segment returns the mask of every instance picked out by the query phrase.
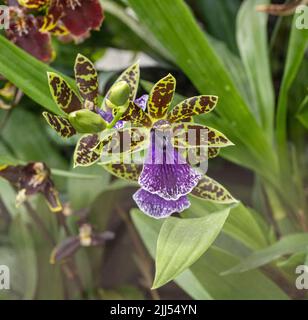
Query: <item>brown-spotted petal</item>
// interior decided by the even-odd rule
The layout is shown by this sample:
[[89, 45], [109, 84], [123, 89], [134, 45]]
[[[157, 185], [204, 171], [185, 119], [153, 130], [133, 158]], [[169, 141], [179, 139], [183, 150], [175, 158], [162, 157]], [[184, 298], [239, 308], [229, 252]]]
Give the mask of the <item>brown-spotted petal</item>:
[[147, 105], [147, 109], [149, 114], [151, 118], [156, 119], [161, 119], [165, 118], [168, 109], [172, 101], [174, 94], [176, 85], [176, 81], [174, 77], [170, 74], [169, 74], [157, 82], [152, 89], [150, 93]]
[[89, 166], [95, 163], [99, 160], [101, 153], [101, 142], [98, 134], [86, 134], [81, 137], [76, 146], [74, 154], [74, 167], [81, 166], [85, 166], [83, 167]]
[[144, 111], [135, 103], [131, 101], [130, 101], [129, 105], [125, 112], [121, 116], [120, 120], [129, 122], [134, 126], [152, 127], [152, 121], [148, 114]]
[[123, 179], [129, 181], [133, 181], [137, 182], [142, 171], [142, 165], [131, 163], [132, 164], [118, 163], [108, 163], [110, 164], [105, 164], [103, 167], [109, 172], [115, 176], [121, 179]]
[[218, 97], [211, 95], [205, 95], [201, 96], [198, 96], [187, 99], [183, 101], [174, 107], [168, 114], [167, 119], [171, 122], [181, 122], [190, 117], [197, 115], [208, 113], [214, 109], [218, 101]]
[[180, 123], [173, 126], [173, 132], [171, 140], [174, 147], [179, 148], [193, 148], [201, 146], [220, 147], [224, 147], [229, 146], [233, 144], [226, 136], [217, 130], [206, 126], [194, 123], [188, 123]]
[[62, 137], [64, 138], [68, 138], [76, 134], [76, 130], [74, 128], [66, 118], [59, 116], [57, 116], [48, 112], [43, 112], [43, 115], [48, 124]]
[[217, 203], [233, 203], [237, 202], [237, 200], [233, 198], [229, 191], [228, 191], [220, 184], [213, 179], [207, 176], [203, 176], [195, 188], [192, 190], [191, 195], [195, 196], [195, 197], [199, 198]]
[[75, 77], [80, 93], [84, 100], [90, 101], [97, 105], [98, 91], [98, 79], [96, 70], [93, 64], [89, 59], [79, 53], [76, 58], [74, 70], [75, 70]]
[[54, 100], [60, 109], [69, 114], [70, 113], [82, 109], [82, 104], [75, 92], [71, 88], [67, 82], [60, 76], [57, 74], [52, 72], [48, 72], [48, 80], [51, 93]]
[[118, 156], [126, 154], [130, 154], [144, 149], [148, 147], [149, 141], [149, 131], [145, 128], [125, 128], [117, 130], [114, 130], [102, 139], [101, 143], [102, 157], [102, 162], [112, 162], [112, 156], [118, 157]]

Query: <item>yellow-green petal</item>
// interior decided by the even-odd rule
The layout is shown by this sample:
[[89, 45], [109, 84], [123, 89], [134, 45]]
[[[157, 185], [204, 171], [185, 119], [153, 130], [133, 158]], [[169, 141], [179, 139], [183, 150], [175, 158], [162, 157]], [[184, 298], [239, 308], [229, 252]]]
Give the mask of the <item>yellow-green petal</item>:
[[75, 129], [67, 119], [63, 117], [57, 116], [48, 112], [43, 112], [43, 115], [48, 124], [62, 137], [64, 138], [68, 138], [76, 134], [76, 130]]
[[176, 85], [176, 81], [174, 77], [170, 74], [169, 74], [157, 82], [153, 87], [150, 93], [147, 105], [147, 109], [149, 114], [151, 118], [158, 120], [159, 119], [165, 119], [167, 111], [172, 101], [174, 94]]
[[71, 112], [79, 110], [82, 108], [82, 104], [78, 97], [68, 84], [62, 77], [57, 74], [52, 72], [48, 72], [48, 80], [51, 93], [54, 100], [60, 109], [67, 113], [71, 113]]
[[75, 73], [75, 77], [78, 88], [83, 99], [93, 102], [95, 106], [97, 105], [98, 93], [98, 81], [97, 72], [94, 65], [89, 59], [82, 55], [78, 54], [75, 61], [75, 68], [74, 66]]
[[171, 122], [179, 122], [184, 121], [188, 118], [197, 115], [208, 113], [213, 110], [216, 106], [218, 101], [218, 97], [211, 95], [201, 95], [203, 96], [198, 96], [187, 99], [183, 101], [174, 107], [168, 114], [167, 119]]

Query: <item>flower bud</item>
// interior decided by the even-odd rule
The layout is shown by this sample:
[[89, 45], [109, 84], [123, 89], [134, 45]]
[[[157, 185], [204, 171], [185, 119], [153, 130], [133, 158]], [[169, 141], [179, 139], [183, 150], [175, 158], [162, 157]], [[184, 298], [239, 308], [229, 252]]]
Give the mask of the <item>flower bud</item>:
[[130, 92], [130, 88], [126, 81], [119, 81], [113, 85], [107, 98], [108, 102], [107, 101], [108, 107], [111, 106], [120, 107], [126, 105], [129, 99]]
[[80, 133], [95, 133], [103, 131], [106, 127], [106, 123], [105, 122], [101, 117], [101, 116], [94, 112], [87, 109], [83, 109], [81, 110], [75, 111], [69, 114], [68, 118], [73, 127]]

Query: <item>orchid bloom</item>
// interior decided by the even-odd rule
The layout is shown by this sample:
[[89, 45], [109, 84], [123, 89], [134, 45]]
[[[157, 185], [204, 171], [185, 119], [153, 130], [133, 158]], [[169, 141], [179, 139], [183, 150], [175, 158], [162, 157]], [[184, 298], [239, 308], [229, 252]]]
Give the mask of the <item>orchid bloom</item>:
[[[182, 158], [181, 148], [209, 148], [208, 157], [217, 156], [219, 148], [233, 145], [223, 134], [212, 128], [194, 123], [192, 117], [196, 115], [204, 114], [213, 110], [218, 100], [217, 96], [200, 96], [187, 99], [170, 110], [170, 106], [172, 101], [175, 89], [175, 78], [169, 74], [155, 84], [149, 95], [146, 112], [132, 101], [119, 120], [145, 128], [147, 133], [147, 152], [143, 166], [134, 164], [106, 164], [105, 168], [119, 177], [137, 181], [141, 187], [133, 197], [141, 211], [155, 218], [165, 218], [176, 212], [181, 212], [189, 207], [190, 203], [187, 197], [189, 193], [201, 198], [213, 201], [227, 203], [236, 202], [230, 193], [214, 180], [201, 174]], [[190, 130], [199, 133], [204, 129], [207, 133], [207, 138], [204, 142], [200, 135], [193, 145], [189, 145], [188, 134]], [[176, 135], [167, 135], [171, 131], [177, 131]], [[157, 158], [161, 160], [156, 162]]]
[[22, 6], [32, 10], [38, 10], [42, 21], [40, 30], [43, 32], [50, 32], [59, 35], [71, 34], [74, 38], [86, 38], [91, 30], [99, 30], [104, 18], [103, 10], [98, 0], [18, 0], [19, 4]]
[[9, 27], [6, 31], [6, 35], [8, 39], [21, 48], [38, 59], [44, 62], [51, 62], [54, 57], [54, 52], [52, 48], [51, 42], [51, 38], [50, 34], [41, 32], [40, 29], [40, 24], [37, 18], [33, 15], [27, 12], [27, 10], [15, 4], [16, 5], [10, 5], [9, 9], [10, 19]]
[[44, 196], [51, 211], [58, 212], [62, 210], [62, 206], [59, 199], [57, 190], [55, 189], [54, 184], [50, 176], [50, 171], [46, 164], [39, 162], [35, 162], [24, 165], [19, 165], [15, 166], [11, 165], [0, 165], [0, 176], [10, 182], [13, 186], [17, 188], [18, 192], [16, 199], [16, 205], [18, 206], [22, 204], [29, 196], [40, 193]]
[[[183, 158], [183, 151], [193, 149], [206, 149], [206, 157], [212, 158], [217, 156], [220, 148], [232, 145], [225, 135], [215, 129], [193, 122], [193, 116], [208, 113], [214, 109], [219, 98], [215, 96], [198, 96], [187, 99], [170, 109], [175, 89], [175, 78], [170, 74], [156, 83], [149, 95], [136, 99], [139, 79], [139, 67], [136, 63], [123, 72], [107, 93], [103, 102], [102, 108], [98, 107], [97, 86], [97, 75], [92, 64], [85, 57], [78, 55], [76, 64], [86, 61], [86, 67], [75, 67], [77, 85], [84, 102], [80, 104], [77, 96], [60, 77], [54, 74], [49, 79], [52, 93], [56, 103], [68, 114], [68, 120], [53, 115], [49, 115], [49, 122], [60, 134], [62, 124], [62, 134], [77, 126], [71, 120], [70, 112], [75, 112], [76, 107], [92, 106], [91, 112], [108, 122], [105, 129], [89, 132], [81, 137], [77, 144], [74, 155], [74, 166], [89, 166], [97, 162], [118, 177], [138, 182], [141, 187], [133, 197], [140, 209], [145, 213], [156, 218], [164, 218], [176, 212], [180, 212], [189, 207], [190, 203], [187, 195], [191, 194], [204, 199], [217, 202], [228, 203], [236, 201], [225, 188], [212, 179], [202, 174]], [[138, 151], [145, 154], [143, 164], [126, 163], [110, 159], [104, 161], [103, 154], [119, 155], [121, 160], [124, 154], [132, 154]], [[198, 137], [193, 143], [188, 139], [189, 131], [194, 131]], [[88, 118], [87, 129], [92, 128], [93, 123]], [[206, 139], [201, 134], [202, 130], [207, 132]], [[177, 131], [176, 135], [169, 134]], [[57, 126], [56, 121], [62, 123]], [[163, 159], [157, 163], [156, 159]]]
[[70, 257], [76, 253], [80, 248], [85, 247], [93, 247], [102, 246], [106, 241], [114, 239], [114, 234], [109, 231], [99, 232], [95, 232], [90, 224], [86, 223], [79, 226], [79, 235], [69, 237], [64, 240], [58, 245], [53, 249], [50, 259], [50, 263], [53, 264], [60, 262]]

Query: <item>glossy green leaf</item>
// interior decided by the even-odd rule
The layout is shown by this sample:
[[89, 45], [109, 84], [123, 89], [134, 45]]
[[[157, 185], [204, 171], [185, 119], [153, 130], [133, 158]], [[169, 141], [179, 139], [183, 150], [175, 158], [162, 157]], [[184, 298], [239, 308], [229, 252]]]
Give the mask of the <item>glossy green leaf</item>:
[[[230, 267], [234, 266], [239, 260], [236, 256], [216, 248], [213, 245], [195, 264], [175, 279], [175, 282], [193, 298], [201, 300], [218, 299], [288, 299], [287, 295], [276, 285], [268, 278], [258, 271], [250, 271], [244, 274], [234, 274], [226, 276], [221, 276], [220, 273]], [[163, 221], [153, 219], [145, 215], [138, 210], [133, 210], [131, 213], [133, 221], [141, 237], [152, 257], [155, 257], [156, 246], [157, 238]]]
[[[262, 229], [256, 219], [252, 212], [242, 204], [234, 206], [231, 210], [229, 217], [224, 225], [223, 232], [229, 236], [239, 241], [247, 247], [253, 250], [264, 248], [267, 244], [267, 240]], [[202, 217], [211, 214], [216, 211], [221, 210], [226, 206], [219, 205], [198, 199], [192, 199], [191, 203], [191, 207], [182, 214], [187, 218]]]
[[308, 129], [308, 94], [302, 103], [301, 106], [297, 115], [297, 117], [306, 128]]
[[306, 50], [308, 45], [308, 29], [298, 29], [296, 26], [296, 21], [301, 14], [295, 13], [292, 23], [292, 28], [289, 41], [287, 56], [284, 72], [282, 83], [280, 89], [278, 104], [276, 124], [276, 132], [278, 144], [280, 155], [286, 162], [288, 161], [287, 152], [287, 125], [288, 103], [288, 94], [292, 84], [298, 72]]
[[243, 272], [257, 268], [277, 259], [284, 255], [289, 254], [306, 251], [308, 247], [308, 234], [301, 233], [303, 234], [295, 234], [286, 236], [277, 242], [270, 246], [262, 250], [257, 251], [251, 255], [244, 259], [237, 265], [224, 273], [227, 274]]
[[69, 178], [68, 183], [68, 193], [70, 202], [74, 210], [78, 210], [80, 209], [89, 207], [99, 194], [103, 192], [108, 185], [110, 177], [109, 173], [105, 170], [98, 166], [93, 166], [91, 167], [86, 167], [71, 169], [70, 173], [74, 175], [77, 174], [96, 176], [96, 179], [91, 178], [87, 179], [77, 179], [73, 177]]
[[24, 299], [34, 299], [38, 278], [38, 274], [36, 256], [33, 239], [29, 228], [25, 219], [20, 216], [15, 218], [11, 235], [10, 236], [12, 240], [14, 249], [17, 256], [17, 262], [18, 260], [17, 268], [20, 268], [20, 274], [18, 274], [20, 289], [22, 290]]
[[273, 127], [274, 103], [274, 92], [272, 82], [267, 43], [267, 15], [256, 11], [256, 5], [265, 4], [269, 2], [269, 0], [247, 0], [243, 2], [237, 17], [237, 42], [242, 60], [244, 64], [252, 90], [257, 101], [258, 110], [254, 113], [258, 115], [258, 119], [269, 135], [272, 135]]
[[[24, 109], [17, 108], [12, 111], [11, 117], [0, 135], [13, 154], [14, 158], [25, 162], [30, 161], [44, 161], [50, 167], [55, 167], [61, 169], [66, 168], [66, 163], [56, 149], [52, 144], [44, 130], [43, 123], [43, 119]], [[18, 127], [18, 135], [16, 132]]]
[[158, 288], [177, 277], [180, 274], [196, 261], [209, 248], [216, 238], [221, 230], [229, 214], [229, 209], [224, 210], [201, 218], [187, 219], [182, 219], [171, 217], [165, 220], [160, 231], [157, 244], [156, 257], [156, 273], [153, 288]]
[[[56, 71], [46, 64], [36, 59], [26, 52], [19, 48], [2, 36], [0, 34], [0, 73], [19, 88], [32, 99], [45, 108], [57, 114], [61, 113], [59, 109], [54, 102], [50, 93], [47, 78], [47, 72], [54, 72]], [[74, 87], [72, 79], [62, 75], [70, 84]]]
[[[237, 51], [235, 36], [235, 20], [236, 14], [240, 5], [240, 0], [234, 0], [230, 1], [228, 0], [200, 0], [195, 2], [196, 8], [199, 8], [198, 12], [203, 16], [206, 23], [206, 31], [218, 39], [225, 42], [232, 51], [236, 53]], [[219, 16], [219, 19], [216, 17]]]

